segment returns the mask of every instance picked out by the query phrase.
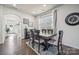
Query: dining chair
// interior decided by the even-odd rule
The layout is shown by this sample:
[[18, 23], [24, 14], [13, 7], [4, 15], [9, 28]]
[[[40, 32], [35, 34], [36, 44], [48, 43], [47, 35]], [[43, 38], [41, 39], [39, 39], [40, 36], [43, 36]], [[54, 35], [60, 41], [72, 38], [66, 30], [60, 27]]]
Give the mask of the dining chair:
[[56, 37], [57, 34], [52, 34], [54, 35], [49, 36], [49, 42], [48, 40], [49, 45], [52, 45], [53, 46], [55, 41], [57, 41], [53, 38]]
[[28, 39], [28, 33], [26, 32], [28, 32], [26, 28], [24, 30], [24, 39]]
[[34, 30], [32, 29], [29, 31], [31, 32], [30, 37], [30, 39], [33, 49], [35, 44], [34, 43], [34, 36], [35, 38], [34, 34]]
[[[56, 54], [61, 55], [63, 54], [63, 52], [62, 41], [63, 35], [63, 31], [61, 29], [59, 32], [58, 42], [56, 48], [57, 46], [57, 49], [58, 53]], [[58, 34], [53, 34], [55, 35], [50, 36], [49, 40], [50, 39], [48, 42], [50, 45], [55, 45], [53, 44], [55, 40], [54, 37]]]
[[40, 37], [45, 41], [41, 44], [44, 46], [43, 51], [49, 50], [47, 49], [51, 46], [52, 46], [54, 41], [56, 41], [56, 40], [52, 38], [57, 35], [55, 34], [53, 35], [52, 35], [48, 37], [42, 37], [44, 36]]
[[48, 29], [48, 34], [53, 34], [53, 29]]
[[46, 29], [42, 29], [42, 34], [46, 34]]
[[37, 44], [38, 44], [38, 51], [40, 54], [40, 45], [45, 41], [41, 39], [40, 40], [40, 36], [39, 33], [40, 35], [40, 30], [36, 30], [36, 33], [34, 42]]
[[54, 34], [54, 35], [49, 36], [47, 42], [45, 43], [45, 47], [44, 51], [49, 49], [50, 47], [54, 45], [54, 42], [57, 41], [53, 38], [58, 34]]

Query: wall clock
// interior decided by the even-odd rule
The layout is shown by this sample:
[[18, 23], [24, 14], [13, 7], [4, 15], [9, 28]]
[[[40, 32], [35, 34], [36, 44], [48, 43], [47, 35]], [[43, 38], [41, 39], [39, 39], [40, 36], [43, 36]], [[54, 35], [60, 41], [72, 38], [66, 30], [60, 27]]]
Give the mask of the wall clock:
[[73, 26], [75, 25], [79, 25], [79, 13], [72, 13], [68, 15], [65, 19], [66, 24]]

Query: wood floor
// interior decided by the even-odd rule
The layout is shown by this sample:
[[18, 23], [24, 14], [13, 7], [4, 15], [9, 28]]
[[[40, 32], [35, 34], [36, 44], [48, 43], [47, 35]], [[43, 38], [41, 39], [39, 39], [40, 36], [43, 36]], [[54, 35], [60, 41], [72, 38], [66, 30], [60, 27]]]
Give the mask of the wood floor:
[[23, 40], [19, 39], [15, 39], [17, 38], [13, 35], [15, 34], [9, 34], [9, 37], [5, 39], [5, 43], [4, 44], [0, 44], [0, 55], [36, 55], [36, 53], [26, 45], [26, 40], [22, 39]]

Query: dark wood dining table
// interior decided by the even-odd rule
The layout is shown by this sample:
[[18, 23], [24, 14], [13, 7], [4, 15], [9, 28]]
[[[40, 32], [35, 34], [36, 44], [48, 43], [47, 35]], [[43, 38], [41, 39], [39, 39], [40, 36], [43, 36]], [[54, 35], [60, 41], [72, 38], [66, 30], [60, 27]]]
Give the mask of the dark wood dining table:
[[51, 44], [47, 42], [50, 40], [54, 41], [52, 42], [53, 44], [56, 40], [51, 38], [51, 37], [56, 35], [57, 34], [51, 35], [53, 34], [40, 34], [40, 36], [39, 34], [40, 38], [44, 40], [43, 44], [41, 45], [44, 45], [45, 48], [42, 50], [48, 50], [48, 49], [50, 45]]

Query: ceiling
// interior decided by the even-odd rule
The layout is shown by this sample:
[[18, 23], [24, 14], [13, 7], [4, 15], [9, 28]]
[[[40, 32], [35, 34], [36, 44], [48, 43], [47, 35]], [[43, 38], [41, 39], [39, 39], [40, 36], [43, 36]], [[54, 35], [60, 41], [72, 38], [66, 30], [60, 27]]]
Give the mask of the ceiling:
[[60, 5], [58, 4], [7, 4], [7, 6], [16, 8], [22, 11], [32, 15], [37, 15], [47, 11], [56, 7]]

